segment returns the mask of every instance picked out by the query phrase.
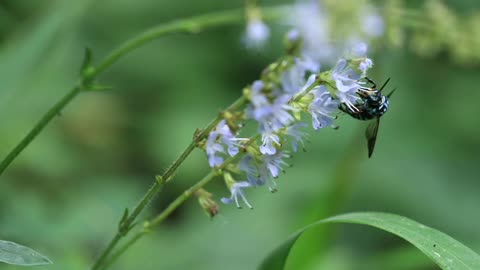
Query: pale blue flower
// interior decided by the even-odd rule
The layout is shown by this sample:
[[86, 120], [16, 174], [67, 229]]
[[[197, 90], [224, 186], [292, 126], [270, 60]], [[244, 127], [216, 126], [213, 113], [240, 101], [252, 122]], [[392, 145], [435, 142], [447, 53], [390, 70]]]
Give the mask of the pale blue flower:
[[377, 38], [383, 35], [385, 31], [385, 23], [383, 18], [376, 9], [375, 7], [368, 5], [363, 9], [361, 23], [361, 27], [364, 33], [370, 37], [375, 38]]
[[230, 189], [231, 194], [230, 198], [221, 198], [222, 203], [226, 204], [235, 203], [238, 208], [241, 208], [239, 200], [239, 197], [243, 200], [244, 204], [251, 209], [253, 209], [253, 208], [246, 198], [245, 194], [243, 189], [248, 188], [252, 186], [249, 182], [243, 181], [241, 182], [237, 182], [232, 185]]
[[287, 152], [283, 151], [276, 151], [276, 153], [272, 155], [262, 155], [255, 159], [252, 155], [248, 154], [242, 159], [239, 165], [239, 169], [245, 172], [249, 183], [255, 186], [260, 186], [267, 185], [271, 192], [275, 192], [277, 184], [274, 179], [278, 177], [280, 172], [283, 170], [283, 167], [289, 165], [282, 159], [291, 157]]
[[267, 168], [270, 174], [273, 178], [278, 178], [280, 172], [283, 171], [283, 167], [289, 165], [288, 163], [283, 160], [286, 158], [290, 158], [290, 156], [287, 152], [283, 151], [278, 151], [273, 155], [263, 155], [264, 166]]
[[262, 144], [260, 147], [260, 151], [262, 154], [271, 155], [275, 154], [277, 150], [277, 147], [280, 147], [281, 145], [279, 136], [277, 134], [270, 132], [266, 132], [262, 134]]
[[319, 2], [319, 1], [310, 0], [308, 1], [299, 1], [291, 11], [287, 23], [295, 28], [301, 35], [303, 42], [303, 49], [302, 54], [310, 57], [316, 60], [329, 62], [338, 55], [338, 51], [332, 42], [330, 35], [330, 31], [329, 20], [326, 12]]
[[282, 86], [283, 91], [291, 95], [293, 95], [303, 91], [307, 87], [313, 83], [315, 76], [313, 78], [307, 81], [306, 77], [307, 73], [318, 73], [320, 69], [320, 64], [312, 59], [305, 56], [301, 58], [296, 58], [294, 65], [283, 73], [281, 78]]
[[364, 42], [356, 42], [352, 47], [351, 49], [352, 57], [357, 58], [365, 57], [367, 53], [368, 49], [368, 45]]
[[291, 98], [289, 95], [283, 95], [276, 98], [273, 103], [266, 107], [261, 109], [269, 112], [261, 117], [255, 119], [261, 124], [260, 132], [275, 132], [282, 128], [291, 124], [295, 120], [291, 113], [291, 112], [296, 110], [292, 106], [288, 105]]
[[264, 95], [263, 90], [265, 86], [264, 82], [260, 80], [257, 80], [252, 83], [251, 90], [251, 103], [254, 107], [250, 106], [248, 114], [249, 113], [251, 117], [251, 118], [258, 119], [263, 117], [266, 115], [270, 114], [270, 109], [269, 109], [271, 104], [269, 100], [265, 94]]
[[296, 42], [300, 41], [301, 37], [299, 30], [294, 28], [287, 32], [287, 37], [288, 41], [292, 43], [296, 43]]
[[373, 65], [373, 61], [369, 58], [365, 58], [360, 62], [359, 67], [360, 71], [362, 71], [362, 76], [365, 76], [369, 68], [370, 69]]
[[207, 154], [210, 167], [214, 167], [223, 164], [224, 160], [223, 157], [219, 156], [220, 153], [225, 153], [224, 148], [221, 144], [217, 142], [217, 140], [220, 135], [217, 131], [211, 131], [209, 135], [206, 144], [206, 154]]
[[308, 110], [312, 117], [312, 125], [315, 130], [329, 126], [334, 127], [333, 120], [336, 118], [332, 115], [338, 110], [339, 104], [337, 100], [333, 99], [331, 95], [324, 85], [316, 87], [310, 92], [314, 95], [313, 101], [309, 104]]
[[249, 139], [245, 138], [238, 138], [233, 134], [228, 125], [227, 125], [225, 120], [222, 120], [218, 125], [216, 130], [221, 136], [221, 140], [223, 144], [227, 147], [227, 151], [229, 155], [233, 157], [234, 156], [239, 153], [239, 141], [245, 141]]
[[305, 123], [301, 122], [290, 126], [286, 128], [286, 129], [285, 133], [292, 138], [292, 150], [297, 153], [299, 142], [302, 146], [302, 148], [306, 148], [305, 147], [304, 139], [306, 139], [308, 134], [300, 129], [301, 128], [305, 128], [307, 125]]
[[[211, 131], [207, 139], [206, 145], [205, 149], [208, 157], [210, 167], [214, 167], [223, 164], [224, 159], [222, 154], [228, 153], [232, 157], [238, 154], [239, 150], [239, 141], [249, 140], [245, 138], [237, 138], [232, 132], [228, 126], [225, 120], [222, 120], [217, 126], [215, 130]], [[225, 152], [225, 146], [228, 149]]]
[[250, 154], [246, 154], [242, 159], [239, 164], [239, 169], [244, 172], [245, 172], [247, 179], [250, 184], [254, 186], [259, 186], [263, 185], [267, 182], [268, 178], [268, 174], [266, 174], [266, 171], [262, 171], [262, 173], [259, 169], [260, 167], [254, 157]]
[[358, 42], [352, 47], [351, 52], [353, 58], [363, 58], [360, 62], [358, 67], [361, 72], [362, 72], [361, 77], [365, 77], [368, 70], [369, 69], [373, 66], [373, 61], [369, 58], [367, 56], [368, 46], [366, 43], [362, 42]]
[[282, 95], [278, 97], [271, 103], [268, 99], [262, 92], [264, 85], [262, 81], [256, 81], [252, 84], [251, 91], [251, 105], [248, 110], [248, 116], [254, 119], [258, 122], [260, 127], [259, 129], [261, 133], [267, 132], [272, 133], [277, 131], [283, 127], [288, 125], [294, 121], [294, 117], [289, 112], [296, 110], [291, 106], [289, 105], [290, 97], [289, 95]]
[[244, 39], [245, 45], [249, 48], [258, 49], [265, 45], [270, 36], [270, 30], [269, 28], [262, 20], [258, 19], [253, 19], [248, 21]]
[[343, 103], [352, 110], [357, 110], [354, 105], [360, 99], [356, 94], [360, 87], [359, 80], [361, 77], [358, 73], [349, 66], [346, 59], [340, 59], [334, 68], [332, 73], [332, 77], [335, 82], [336, 86], [338, 90], [335, 95], [340, 102]]

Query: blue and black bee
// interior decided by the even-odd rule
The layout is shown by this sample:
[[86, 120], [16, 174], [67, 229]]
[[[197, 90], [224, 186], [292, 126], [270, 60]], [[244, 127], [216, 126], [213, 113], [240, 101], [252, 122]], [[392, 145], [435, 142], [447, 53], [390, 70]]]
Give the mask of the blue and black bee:
[[350, 107], [345, 104], [340, 105], [340, 110], [359, 120], [376, 120], [369, 124], [366, 130], [366, 136], [368, 147], [368, 158], [372, 156], [378, 132], [381, 116], [386, 113], [389, 107], [389, 99], [395, 90], [395, 89], [386, 96], [381, 92], [390, 80], [390, 78], [386, 81], [380, 89], [376, 89], [376, 83], [372, 80], [366, 77], [364, 79], [371, 84], [371, 87], [361, 87], [358, 92], [357, 92], [361, 99], [356, 103], [354, 107]]

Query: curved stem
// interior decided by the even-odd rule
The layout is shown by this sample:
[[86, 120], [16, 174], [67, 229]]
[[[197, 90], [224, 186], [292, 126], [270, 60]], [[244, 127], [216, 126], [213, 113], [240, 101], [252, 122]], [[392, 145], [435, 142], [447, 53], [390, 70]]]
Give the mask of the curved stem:
[[[201, 180], [185, 191], [170, 204], [167, 208], [154, 218], [146, 224], [145, 229], [149, 229], [158, 225], [162, 222], [176, 209], [183, 203], [197, 190], [203, 187], [211, 181], [217, 175], [216, 171], [212, 170], [212, 171], [202, 178]], [[226, 161], [224, 164], [228, 164]]]
[[[203, 187], [207, 184], [214, 179], [217, 174], [216, 170], [212, 170], [211, 172], [206, 175], [198, 182], [186, 190], [171, 203], [158, 215], [150, 221], [145, 222], [143, 229], [135, 234], [129, 241], [124, 244], [106, 261], [101, 269], [106, 270], [110, 266], [126, 251], [134, 244], [146, 234], [149, 233], [152, 228], [158, 225], [165, 220], [168, 216], [188, 199], [189, 199], [194, 192]], [[223, 167], [234, 159], [226, 160]]]
[[[216, 172], [223, 169], [239, 157], [238, 154], [237, 156], [228, 158], [222, 165], [213, 170], [205, 176], [198, 182], [185, 191], [171, 203], [158, 215], [149, 221], [146, 221], [142, 230], [136, 233], [130, 240], [120, 247], [118, 251], [113, 254], [110, 258], [103, 263], [98, 261], [95, 265], [101, 266], [103, 264], [103, 270], [107, 269], [107, 268], [131, 246], [135, 243], [144, 235], [150, 231], [150, 229], [162, 223], [167, 217], [190, 197], [194, 192], [208, 184], [217, 174]], [[294, 102], [298, 102], [302, 97], [310, 92], [316, 86], [326, 82], [322, 81], [318, 81], [310, 86], [301, 94], [294, 97], [289, 103]], [[119, 239], [115, 236], [108, 246], [105, 252], [101, 256], [102, 260], [105, 260], [108, 255], [117, 243]], [[231, 105], [226, 111], [233, 111], [247, 101], [245, 97], [243, 96]], [[217, 125], [221, 118], [222, 117], [213, 120], [204, 131], [213, 129]], [[246, 148], [261, 136], [258, 134], [249, 139], [249, 141], [243, 146]], [[205, 136], [208, 134], [201, 131], [200, 136]], [[92, 268], [92, 270], [100, 269], [98, 268]]]
[[[157, 193], [158, 193], [165, 182], [162, 177], [157, 177], [155, 182], [142, 198], [134, 209], [132, 213], [119, 222], [118, 230], [113, 239], [109, 243], [105, 249], [92, 267], [92, 269], [97, 269], [100, 265], [106, 258], [110, 254], [113, 249], [118, 243], [128, 232], [131, 228], [136, 218], [141, 212], [150, 202]], [[195, 144], [191, 143], [178, 159], [173, 163], [180, 163], [193, 151]], [[167, 170], [164, 175], [170, 177], [169, 175], [173, 174], [173, 170]]]
[[66, 105], [75, 97], [76, 97], [81, 90], [81, 87], [76, 87], [71, 90], [61, 99], [48, 111], [44, 115], [35, 125], [27, 135], [13, 148], [0, 164], [0, 176], [16, 158], [36, 137], [56, 115], [59, 115]]
[[[145, 44], [166, 34], [175, 33], [197, 33], [207, 28], [217, 26], [221, 26], [238, 23], [243, 23], [244, 19], [244, 9], [237, 9], [233, 10], [215, 12], [186, 19], [177, 20], [154, 27], [127, 41], [107, 56], [98, 66], [95, 70], [90, 73], [90, 76], [94, 77], [101, 73], [123, 56], [135, 49]], [[278, 18], [285, 10], [285, 7], [281, 6], [261, 8], [266, 20]]]
[[[89, 82], [94, 81], [96, 77], [102, 73], [121, 58], [136, 49], [151, 41], [166, 35], [176, 33], [196, 33], [202, 30], [211, 27], [244, 22], [243, 9], [236, 9], [225, 11], [215, 12], [186, 19], [182, 19], [171, 22], [161, 24], [146, 31], [127, 41], [107, 56], [99, 63], [97, 67], [93, 67], [84, 73], [80, 79], [83, 82]], [[83, 85], [75, 87], [65, 96], [54, 105], [38, 122], [32, 129], [9, 153], [0, 164], [0, 176], [16, 158], [36, 137], [55, 116], [60, 113], [62, 109], [74, 99], [83, 88]], [[286, 10], [284, 6], [276, 6], [263, 9], [264, 13], [266, 19], [275, 19]]]
[[[96, 270], [100, 268], [119, 241], [126, 235], [133, 225], [137, 217], [151, 201], [155, 195], [159, 192], [164, 183], [166, 183], [170, 181], [181, 164], [195, 148], [198, 142], [205, 138], [218, 124], [223, 119], [223, 115], [219, 114], [216, 118], [211, 121], [206, 127], [195, 135], [192, 141], [183, 152], [167, 169], [161, 176], [157, 176], [155, 181], [151, 188], [146, 193], [134, 209], [132, 213], [120, 221], [118, 230], [114, 237], [110, 242], [92, 267], [92, 270]], [[247, 101], [246, 97], [242, 96], [229, 106], [226, 111], [232, 112], [237, 110], [243, 106]], [[187, 198], [191, 195], [190, 193]]]
[[143, 230], [138, 232], [135, 235], [119, 248], [116, 252], [112, 254], [110, 258], [106, 261], [101, 269], [104, 270], [108, 269], [118, 258], [122, 255], [134, 244], [141, 238], [146, 234], [150, 232], [148, 231]]

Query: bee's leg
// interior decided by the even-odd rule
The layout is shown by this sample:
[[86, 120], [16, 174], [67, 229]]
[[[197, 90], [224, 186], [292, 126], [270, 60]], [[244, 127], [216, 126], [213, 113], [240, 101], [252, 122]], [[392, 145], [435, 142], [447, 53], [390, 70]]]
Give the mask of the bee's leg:
[[366, 98], [371, 94], [372, 94], [372, 88], [361, 87], [358, 89], [358, 93], [361, 97]]
[[374, 81], [367, 77], [364, 77], [365, 80], [368, 80], [366, 81], [372, 84], [372, 87], [370, 88], [375, 89], [376, 89], [376, 83]]

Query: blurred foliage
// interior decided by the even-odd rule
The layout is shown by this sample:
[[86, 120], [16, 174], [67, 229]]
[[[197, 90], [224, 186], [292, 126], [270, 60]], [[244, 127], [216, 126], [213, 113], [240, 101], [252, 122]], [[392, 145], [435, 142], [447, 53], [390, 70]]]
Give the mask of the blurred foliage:
[[[294, 156], [294, 167], [279, 179], [279, 192], [271, 195], [264, 190], [255, 190], [248, 195], [255, 207], [253, 211], [220, 205], [220, 215], [210, 222], [194, 199], [177, 211], [151, 236], [144, 239], [115, 264], [114, 269], [233, 269], [253, 269], [268, 252], [296, 229], [316, 219], [348, 211], [386, 211], [406, 216], [445, 232], [478, 252], [480, 247], [479, 177], [480, 173], [480, 126], [477, 121], [479, 90], [478, 65], [464, 66], [453, 63], [442, 51], [427, 58], [418, 57], [402, 44], [394, 49], [380, 47], [372, 57], [376, 63], [371, 78], [382, 81], [389, 77], [398, 89], [391, 102], [390, 112], [383, 118], [374, 158], [367, 160], [363, 136], [365, 124], [343, 117], [339, 121], [340, 129], [312, 133], [308, 151]], [[156, 41], [129, 55], [101, 77], [100, 81], [113, 86], [113, 90], [101, 93], [84, 93], [65, 109], [9, 168], [0, 181], [0, 238], [22, 243], [48, 256], [55, 263], [42, 269], [87, 269], [113, 233], [125, 207], [133, 205], [147, 189], [156, 174], [162, 172], [188, 143], [195, 129], [204, 125], [222, 108], [238, 97], [243, 86], [256, 78], [263, 67], [282, 54], [280, 29], [274, 29], [274, 36], [264, 52], [248, 52], [241, 43], [242, 26], [220, 28], [197, 35], [177, 35]], [[0, 155], [4, 157], [48, 108], [74, 84], [80, 66], [85, 46], [92, 48], [95, 56], [102, 56], [135, 33], [161, 22], [214, 10], [242, 7], [243, 1], [165, 1], [145, 0], [65, 1], [1, 0], [0, 6], [0, 119], [3, 127], [0, 140]], [[418, 251], [395, 257], [407, 244], [387, 234], [363, 227], [334, 227], [306, 245], [317, 257], [304, 258], [310, 269], [356, 269], [357, 265], [376, 265], [368, 269], [392, 269], [380, 265], [401, 265], [407, 255], [418, 259]], [[208, 171], [205, 155], [197, 151], [185, 163], [175, 179], [158, 197], [146, 215], [157, 213], [171, 200]], [[449, 2], [459, 21], [466, 24], [464, 15], [478, 10], [480, 3], [465, 0]], [[229, 194], [219, 180], [207, 188], [216, 199]], [[407, 269], [435, 269], [431, 264], [421, 264]], [[344, 157], [357, 156], [351, 165], [345, 165]], [[261, 2], [266, 5], [280, 2], [270, 0]], [[338, 193], [340, 180], [347, 182]], [[480, 46], [473, 52], [480, 55]], [[2, 269], [16, 269], [2, 265]]]

